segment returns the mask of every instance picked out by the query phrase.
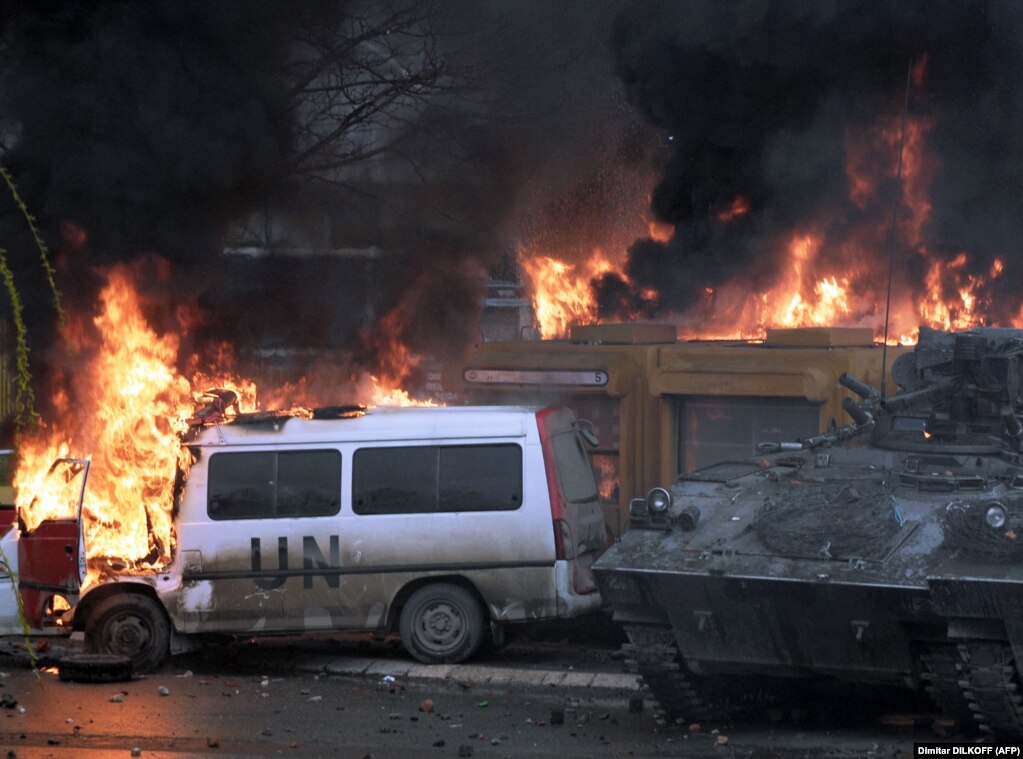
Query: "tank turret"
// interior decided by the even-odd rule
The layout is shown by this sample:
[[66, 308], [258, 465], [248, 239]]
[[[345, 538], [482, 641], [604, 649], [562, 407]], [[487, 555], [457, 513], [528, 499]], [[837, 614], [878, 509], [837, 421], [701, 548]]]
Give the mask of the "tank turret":
[[852, 394], [844, 403], [850, 422], [809, 438], [762, 447], [752, 459], [717, 463], [631, 501], [629, 530], [593, 567], [603, 595], [629, 636], [626, 655], [670, 717], [696, 720], [723, 716], [737, 704], [736, 687], [746, 694], [799, 678], [907, 686], [925, 692], [964, 730], [977, 729], [1004, 739], [1023, 737], [1023, 700], [1018, 692], [1023, 655], [1023, 405], [1023, 330], [986, 328], [956, 334], [921, 328], [917, 348], [894, 361], [890, 375], [901, 391], [889, 396], [851, 376], [839, 380]]

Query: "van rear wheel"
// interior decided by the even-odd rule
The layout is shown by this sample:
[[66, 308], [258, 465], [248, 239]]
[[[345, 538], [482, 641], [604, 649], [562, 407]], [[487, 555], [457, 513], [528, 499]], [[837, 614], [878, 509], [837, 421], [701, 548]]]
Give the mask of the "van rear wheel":
[[135, 672], [147, 672], [156, 669], [168, 655], [170, 632], [168, 620], [157, 603], [149, 597], [134, 593], [121, 593], [101, 601], [89, 616], [85, 626], [85, 641], [87, 652], [127, 657], [132, 660], [133, 668]]
[[425, 586], [413, 593], [402, 610], [400, 618], [400, 632], [404, 646], [415, 659], [428, 664], [461, 662], [473, 655], [481, 645], [484, 629], [483, 615], [479, 604], [473, 595], [460, 586], [445, 583]]

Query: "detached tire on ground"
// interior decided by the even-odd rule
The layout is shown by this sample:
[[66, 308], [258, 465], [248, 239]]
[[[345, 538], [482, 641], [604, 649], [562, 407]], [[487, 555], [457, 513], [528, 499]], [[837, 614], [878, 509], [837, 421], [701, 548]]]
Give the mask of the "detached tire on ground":
[[129, 681], [132, 677], [133, 667], [132, 661], [129, 657], [101, 654], [79, 654], [63, 657], [58, 662], [59, 677], [63, 681], [70, 681], [86, 683], [101, 683]]
[[464, 588], [451, 584], [441, 583], [426, 586], [413, 593], [402, 610], [400, 618], [400, 632], [404, 646], [415, 659], [428, 664], [453, 663], [461, 662], [473, 655], [481, 645], [484, 633], [483, 612], [476, 598]]
[[134, 593], [121, 593], [102, 600], [89, 616], [85, 628], [85, 643], [87, 652], [130, 658], [135, 672], [147, 672], [156, 669], [167, 657], [169, 650], [170, 628], [166, 615], [156, 601], [146, 596]]

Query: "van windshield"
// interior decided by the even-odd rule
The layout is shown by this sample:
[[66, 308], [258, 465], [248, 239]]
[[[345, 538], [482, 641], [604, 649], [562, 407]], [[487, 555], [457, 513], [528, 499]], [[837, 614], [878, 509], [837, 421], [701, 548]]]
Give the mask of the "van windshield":
[[566, 430], [554, 434], [552, 440], [555, 462], [559, 483], [565, 500], [571, 503], [582, 503], [598, 500], [598, 494], [596, 482], [588, 455], [577, 433], [573, 430]]

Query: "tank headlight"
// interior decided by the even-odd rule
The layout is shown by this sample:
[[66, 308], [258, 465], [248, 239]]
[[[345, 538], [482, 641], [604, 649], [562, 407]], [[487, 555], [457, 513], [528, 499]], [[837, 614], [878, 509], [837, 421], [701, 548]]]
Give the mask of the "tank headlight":
[[661, 514], [667, 511], [671, 504], [671, 496], [669, 492], [663, 488], [656, 487], [652, 489], [647, 496], [648, 507], [651, 513], [656, 514]]
[[1001, 530], [1005, 525], [1007, 520], [1007, 516], [1005, 508], [1002, 504], [996, 502], [989, 505], [985, 513], [985, 520], [988, 526], [995, 530]]

